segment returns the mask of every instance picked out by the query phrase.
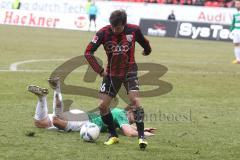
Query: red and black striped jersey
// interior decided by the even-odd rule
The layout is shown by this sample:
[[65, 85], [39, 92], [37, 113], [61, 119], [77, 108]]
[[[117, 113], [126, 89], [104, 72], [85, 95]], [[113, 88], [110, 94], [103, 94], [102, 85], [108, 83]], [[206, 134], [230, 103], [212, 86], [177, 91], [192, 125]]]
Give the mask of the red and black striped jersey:
[[106, 70], [109, 76], [113, 76], [122, 77], [126, 76], [127, 73], [132, 72], [137, 72], [137, 65], [135, 61], [135, 55], [134, 57], [135, 49], [135, 42], [137, 42], [143, 47], [145, 55], [146, 54], [150, 54], [151, 50], [151, 48], [149, 42], [143, 35], [138, 25], [126, 24], [122, 33], [118, 34], [119, 35], [114, 34], [110, 25], [108, 25], [99, 30], [88, 45], [85, 52], [85, 56], [87, 60], [93, 69], [93, 70], [99, 74], [105, 70], [99, 64], [94, 56], [94, 53], [101, 44], [102, 44], [106, 53], [108, 62]]

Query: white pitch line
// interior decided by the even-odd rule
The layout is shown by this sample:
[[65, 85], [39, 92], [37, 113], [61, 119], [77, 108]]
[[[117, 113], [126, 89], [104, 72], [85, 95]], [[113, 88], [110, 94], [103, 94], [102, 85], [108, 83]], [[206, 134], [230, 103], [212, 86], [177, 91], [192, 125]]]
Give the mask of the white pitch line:
[[[173, 71], [168, 71], [164, 74], [183, 74], [198, 75], [204, 75], [202, 74], [209, 75], [214, 74], [221, 75], [225, 74], [226, 75], [240, 75], [240, 72], [231, 73], [227, 72], [214, 72], [198, 71], [193, 72], [189, 71], [190, 72], [186, 71], [187, 72], [183, 71], [179, 72]], [[6, 70], [0, 70], [0, 72], [18, 72], [33, 73], [40, 73], [49, 72], [53, 72], [53, 70], [31, 70], [25, 69], [27, 70], [18, 70], [14, 71]], [[84, 73], [87, 71], [81, 70], [79, 71], [72, 71], [75, 73]], [[140, 75], [141, 77], [141, 73], [146, 73], [149, 71], [138, 71], [138, 73], [140, 73], [139, 77]]]
[[29, 60], [16, 62], [10, 65], [9, 70], [12, 71], [19, 71], [17, 69], [18, 65], [20, 65], [28, 63], [41, 62], [56, 61], [65, 61], [68, 59], [42, 59], [36, 60], [32, 59], [34, 60]]
[[[55, 70], [33, 70], [25, 69], [23, 70], [18, 70], [14, 71], [6, 70], [0, 70], [1, 73], [1, 71], [6, 72], [20, 72], [35, 73], [41, 73], [48, 72], [52, 72]], [[78, 73], [82, 73], [87, 72], [82, 70], [80, 71], [71, 71], [75, 73], [75, 72]]]
[[[23, 64], [30, 63], [38, 62], [59, 61], [65, 61], [68, 59], [40, 59], [36, 60], [35, 59], [31, 60], [28, 60], [16, 62], [11, 64], [9, 68], [9, 70], [5, 69], [0, 70], [0, 72], [25, 72], [34, 73], [49, 72], [53, 72], [53, 70], [40, 70], [22, 69], [18, 70], [18, 66]], [[195, 75], [202, 74], [216, 74], [221, 75], [219, 74], [235, 75], [239, 75], [240, 73], [240, 72], [234, 72], [236, 73], [218, 71], [214, 72], [202, 71], [170, 71], [172, 70], [168, 71], [164, 74], [170, 73], [168, 74], [191, 74]], [[83, 73], [87, 71], [79, 70], [81, 71], [72, 71], [78, 73]], [[139, 71], [139, 73], [146, 73], [150, 71], [148, 71]]]

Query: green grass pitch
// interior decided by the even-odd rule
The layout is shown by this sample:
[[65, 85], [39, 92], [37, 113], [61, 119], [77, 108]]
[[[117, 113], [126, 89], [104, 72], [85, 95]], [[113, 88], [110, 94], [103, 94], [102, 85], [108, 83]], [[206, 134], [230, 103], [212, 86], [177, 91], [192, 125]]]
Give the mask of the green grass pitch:
[[[70, 160], [82, 159], [115, 160], [143, 159], [162, 160], [191, 160], [195, 159], [216, 160], [228, 160], [239, 159], [240, 155], [239, 151], [240, 143], [240, 100], [239, 96], [240, 90], [240, 65], [234, 65], [230, 63], [234, 59], [232, 43], [226, 42], [220, 42], [164, 38], [148, 37], [153, 49], [151, 56], [144, 57], [140, 54], [141, 48], [137, 45], [136, 52], [136, 60], [140, 63], [155, 63], [163, 65], [169, 69], [160, 79], [173, 85], [172, 92], [160, 96], [148, 97], [143, 97], [141, 101], [147, 116], [145, 126], [157, 127], [156, 136], [148, 138], [149, 146], [145, 151], [140, 151], [137, 144], [137, 139], [120, 136], [120, 144], [112, 146], [104, 146], [103, 143], [108, 134], [102, 133], [97, 143], [86, 143], [81, 140], [78, 133], [68, 133], [57, 131], [51, 131], [34, 127], [33, 120], [37, 98], [26, 91], [26, 85], [35, 84], [49, 88], [47, 81], [53, 70], [71, 58], [82, 55], [86, 46], [91, 39], [94, 33], [75, 31], [6, 26], [0, 25], [0, 32], [0, 139], [0, 159], [7, 160], [27, 159], [38, 160], [51, 160], [55, 159]], [[84, 71], [87, 69], [83, 67], [72, 73], [64, 80], [67, 85], [82, 86], [98, 90], [102, 78], [98, 77], [95, 82], [89, 83], [83, 81]], [[63, 94], [64, 98], [74, 100], [73, 106], [85, 110], [95, 109], [98, 99], [79, 95]], [[95, 53], [100, 59], [105, 60], [105, 56], [102, 47]], [[51, 112], [52, 96], [51, 89], [48, 98], [49, 112]], [[23, 62], [16, 66], [18, 71], [9, 71], [10, 66], [18, 62]], [[154, 89], [154, 86], [142, 86], [142, 91]], [[35, 132], [33, 138], [25, 135], [30, 132]], [[118, 106], [122, 107], [126, 104], [120, 99]], [[155, 68], [154, 73], [158, 73], [159, 69]], [[32, 60], [28, 63], [23, 63]]]

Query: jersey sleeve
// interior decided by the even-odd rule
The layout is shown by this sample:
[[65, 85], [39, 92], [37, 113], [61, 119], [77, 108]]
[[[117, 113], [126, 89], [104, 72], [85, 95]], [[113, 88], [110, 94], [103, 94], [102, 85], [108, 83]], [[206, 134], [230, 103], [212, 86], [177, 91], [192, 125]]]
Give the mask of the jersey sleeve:
[[84, 54], [86, 59], [90, 65], [96, 73], [100, 74], [104, 71], [103, 67], [99, 64], [94, 55], [95, 52], [102, 43], [102, 39], [103, 39], [104, 34], [100, 29], [100, 31], [96, 33], [96, 34], [93, 38], [92, 40], [88, 45], [86, 49]]
[[127, 124], [125, 125], [129, 125], [129, 121], [126, 114], [124, 110], [118, 110], [113, 113], [114, 114], [116, 115], [112, 115], [115, 117], [115, 122], [120, 128], [124, 125]]
[[136, 31], [136, 40], [144, 49], [145, 54], [148, 55], [150, 54], [152, 50], [148, 40], [144, 37], [139, 27], [138, 27]]

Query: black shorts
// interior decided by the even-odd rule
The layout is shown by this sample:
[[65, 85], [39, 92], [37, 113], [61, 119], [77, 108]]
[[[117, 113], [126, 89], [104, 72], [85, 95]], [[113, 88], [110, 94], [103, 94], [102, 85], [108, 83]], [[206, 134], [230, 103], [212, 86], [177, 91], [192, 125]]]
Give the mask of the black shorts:
[[136, 76], [130, 76], [125, 78], [113, 77], [107, 76], [105, 77], [104, 77], [100, 87], [100, 93], [104, 93], [112, 97], [115, 97], [120, 89], [122, 84], [124, 84], [125, 90], [126, 88], [127, 93], [132, 90], [139, 90], [139, 86], [138, 77]]
[[96, 15], [89, 15], [89, 18], [91, 22], [92, 20], [95, 21], [96, 19]]

